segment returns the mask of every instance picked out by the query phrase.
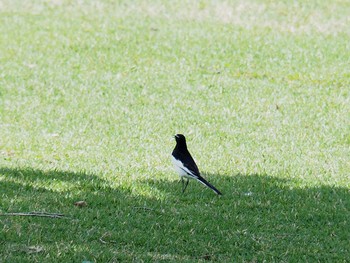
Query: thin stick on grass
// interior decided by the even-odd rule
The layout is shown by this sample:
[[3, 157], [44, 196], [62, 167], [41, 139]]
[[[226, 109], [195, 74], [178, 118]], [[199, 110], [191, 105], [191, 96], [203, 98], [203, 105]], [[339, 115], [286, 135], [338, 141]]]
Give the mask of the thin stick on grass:
[[17, 212], [19, 213], [13, 212], [15, 213], [4, 213], [0, 214], [0, 216], [27, 216], [40, 217], [57, 218], [67, 218], [64, 214], [56, 213], [38, 212], [30, 212], [26, 213], [22, 212]]
[[138, 207], [134, 206], [133, 208], [135, 209], [144, 210], [152, 211], [156, 211], [156, 210], [151, 208], [145, 207]]
[[109, 243], [114, 244], [118, 242], [112, 240], [108, 241], [107, 241], [103, 239], [107, 236], [110, 236], [110, 233], [109, 232], [105, 232], [107, 233], [103, 234], [99, 240], [102, 244], [107, 244]]

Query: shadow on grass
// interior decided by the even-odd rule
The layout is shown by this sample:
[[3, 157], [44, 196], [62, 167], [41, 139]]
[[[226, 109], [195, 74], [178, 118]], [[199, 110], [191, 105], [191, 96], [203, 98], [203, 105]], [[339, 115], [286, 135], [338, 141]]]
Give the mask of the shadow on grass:
[[[0, 217], [2, 232], [0, 242], [1, 258], [13, 262], [27, 260], [81, 261], [86, 260], [97, 262], [135, 261], [232, 261], [346, 261], [350, 252], [348, 244], [350, 230], [350, 189], [324, 186], [309, 188], [301, 188], [297, 181], [284, 180], [266, 175], [205, 175], [224, 195], [220, 197], [198, 183], [191, 181], [185, 194], [181, 194], [181, 184], [163, 180], [149, 180], [134, 182], [141, 189], [146, 189], [149, 194], [140, 194], [131, 187], [116, 187], [98, 175], [60, 171], [44, 171], [29, 169], [16, 169], [0, 168], [1, 212], [24, 212], [35, 211], [58, 212], [69, 215], [71, 219], [58, 219], [6, 217]], [[74, 207], [74, 201], [85, 200], [89, 206], [82, 208]], [[160, 192], [163, 197], [157, 198], [151, 193]], [[29, 247], [40, 247], [34, 253]]]

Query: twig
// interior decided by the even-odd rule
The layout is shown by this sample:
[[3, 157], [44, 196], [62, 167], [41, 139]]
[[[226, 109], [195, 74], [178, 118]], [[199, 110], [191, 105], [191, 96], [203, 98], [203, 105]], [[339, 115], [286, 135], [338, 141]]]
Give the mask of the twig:
[[107, 236], [110, 236], [110, 233], [106, 232], [107, 233], [103, 234], [99, 240], [102, 244], [112, 243], [113, 244], [117, 243], [117, 242], [112, 240], [110, 241], [105, 241], [103, 238]]
[[33, 216], [40, 217], [57, 218], [67, 218], [64, 214], [56, 213], [38, 212], [31, 212], [25, 213], [19, 212], [21, 213], [4, 213], [0, 214], [0, 216]]
[[145, 207], [132, 207], [135, 209], [145, 210], [152, 211], [156, 211], [156, 210], [151, 208]]

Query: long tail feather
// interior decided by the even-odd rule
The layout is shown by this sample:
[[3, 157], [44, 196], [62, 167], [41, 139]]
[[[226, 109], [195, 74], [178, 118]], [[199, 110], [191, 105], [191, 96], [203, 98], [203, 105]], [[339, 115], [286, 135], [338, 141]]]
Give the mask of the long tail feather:
[[216, 194], [221, 195], [222, 195], [222, 193], [212, 185], [203, 178], [201, 177], [199, 177], [196, 179], [204, 185], [208, 187], [213, 190]]

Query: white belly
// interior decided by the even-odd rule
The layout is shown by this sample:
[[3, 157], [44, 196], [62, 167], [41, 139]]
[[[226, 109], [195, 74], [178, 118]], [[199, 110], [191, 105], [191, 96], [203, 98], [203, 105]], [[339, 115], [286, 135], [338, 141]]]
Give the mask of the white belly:
[[176, 160], [172, 155], [172, 161], [174, 165], [176, 171], [178, 172], [179, 176], [187, 177], [188, 178], [193, 179], [197, 177], [198, 176], [193, 175], [191, 171], [182, 165], [184, 164], [178, 160]]

